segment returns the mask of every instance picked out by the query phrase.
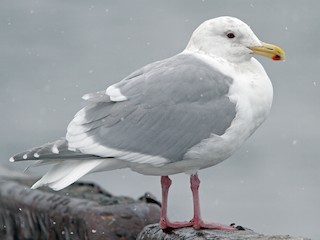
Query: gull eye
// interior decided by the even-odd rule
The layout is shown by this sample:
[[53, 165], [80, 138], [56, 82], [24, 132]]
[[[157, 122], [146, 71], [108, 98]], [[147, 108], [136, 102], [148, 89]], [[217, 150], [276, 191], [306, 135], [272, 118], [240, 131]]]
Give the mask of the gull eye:
[[231, 39], [232, 38], [236, 37], [235, 36], [234, 33], [230, 32], [232, 33], [227, 33], [226, 36]]

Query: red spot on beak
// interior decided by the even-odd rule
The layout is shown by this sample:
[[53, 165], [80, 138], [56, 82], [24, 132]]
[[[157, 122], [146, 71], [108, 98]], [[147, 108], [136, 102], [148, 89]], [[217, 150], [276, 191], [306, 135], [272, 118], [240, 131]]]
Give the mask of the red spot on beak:
[[281, 56], [277, 55], [275, 55], [271, 58], [276, 61], [281, 60]]

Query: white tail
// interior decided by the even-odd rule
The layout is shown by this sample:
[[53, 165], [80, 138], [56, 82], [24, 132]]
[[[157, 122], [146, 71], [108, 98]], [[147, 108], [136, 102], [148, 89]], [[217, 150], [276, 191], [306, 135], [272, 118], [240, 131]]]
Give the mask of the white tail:
[[62, 189], [68, 186], [76, 181], [83, 176], [89, 173], [89, 172], [106, 171], [127, 167], [127, 163], [119, 160], [110, 158], [111, 159], [81, 160], [66, 160], [56, 164], [39, 180], [30, 188], [35, 189], [42, 186], [47, 186], [57, 191]]
[[104, 160], [94, 160], [84, 161], [74, 160], [64, 161], [55, 165], [38, 181], [30, 188], [34, 189], [41, 186], [46, 185], [53, 189], [57, 191], [62, 189], [68, 186], [86, 174], [92, 171], [101, 164]]

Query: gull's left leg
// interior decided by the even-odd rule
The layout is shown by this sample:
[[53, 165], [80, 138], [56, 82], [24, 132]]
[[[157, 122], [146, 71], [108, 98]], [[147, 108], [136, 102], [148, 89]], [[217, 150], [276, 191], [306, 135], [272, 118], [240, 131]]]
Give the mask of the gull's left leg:
[[196, 174], [190, 176], [191, 191], [192, 191], [194, 208], [194, 214], [193, 221], [192, 219], [194, 229], [198, 229], [202, 228], [211, 229], [230, 230], [237, 230], [237, 229], [230, 226], [228, 226], [216, 223], [206, 223], [202, 220], [200, 211], [199, 192], [200, 181], [197, 175], [198, 174]]
[[169, 189], [171, 185], [172, 181], [171, 180], [168, 176], [161, 176], [162, 197], [162, 198], [162, 202], [160, 216], [160, 224], [159, 224], [161, 229], [172, 228], [179, 228], [192, 226], [194, 224], [190, 221], [180, 222], [170, 222], [167, 216], [167, 211], [168, 195]]

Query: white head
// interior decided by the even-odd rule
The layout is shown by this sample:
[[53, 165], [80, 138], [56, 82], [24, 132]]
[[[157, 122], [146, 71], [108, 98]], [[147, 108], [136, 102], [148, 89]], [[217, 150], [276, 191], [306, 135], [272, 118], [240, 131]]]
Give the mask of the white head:
[[249, 60], [252, 56], [253, 53], [255, 53], [273, 58], [275, 60], [280, 60], [284, 59], [284, 53], [282, 49], [274, 45], [264, 43], [260, 41], [247, 24], [236, 18], [224, 16], [226, 17], [220, 17], [208, 20], [201, 24], [193, 33], [186, 49], [193, 52], [197, 52], [215, 57], [220, 57], [232, 62], [240, 62]]

